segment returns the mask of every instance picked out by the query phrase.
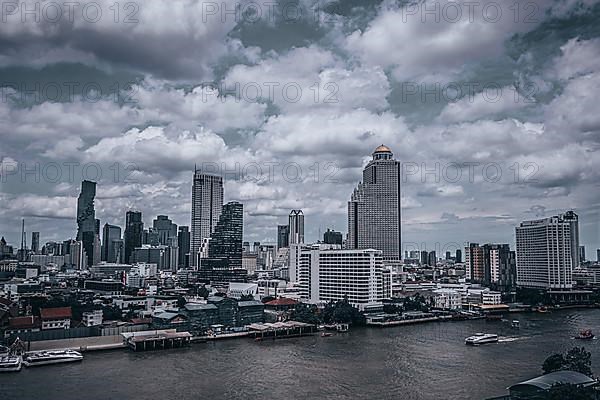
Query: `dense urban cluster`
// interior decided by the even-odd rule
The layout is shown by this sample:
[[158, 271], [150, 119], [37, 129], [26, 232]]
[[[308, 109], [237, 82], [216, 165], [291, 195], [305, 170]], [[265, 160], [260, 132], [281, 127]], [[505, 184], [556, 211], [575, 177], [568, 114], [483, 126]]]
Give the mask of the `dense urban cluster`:
[[178, 226], [166, 215], [159, 215], [146, 228], [140, 210], [127, 211], [123, 228], [106, 223], [102, 227], [94, 208], [97, 183], [83, 180], [77, 205], [76, 236], [62, 242], [40, 242], [43, 232], [26, 233], [23, 220], [21, 245], [16, 249], [2, 238], [0, 248], [0, 325], [4, 342], [11, 345], [17, 338], [31, 346], [40, 341], [113, 336], [150, 330], [173, 329], [199, 338], [262, 332], [310, 333], [319, 325], [357, 325], [390, 326], [417, 322], [488, 317], [515, 310], [597, 304], [600, 279], [600, 263], [586, 260], [585, 249], [579, 245], [578, 216], [573, 211], [533, 221], [523, 221], [516, 229], [516, 250], [506, 243], [468, 243], [456, 249], [402, 249], [402, 232], [400, 163], [384, 144], [376, 149], [348, 203], [348, 234], [328, 229], [317, 243], [306, 243], [304, 236], [305, 217], [302, 210], [291, 210], [286, 224], [276, 226], [277, 243], [243, 242], [243, 204], [233, 201], [223, 204], [223, 177], [194, 170], [190, 226]]

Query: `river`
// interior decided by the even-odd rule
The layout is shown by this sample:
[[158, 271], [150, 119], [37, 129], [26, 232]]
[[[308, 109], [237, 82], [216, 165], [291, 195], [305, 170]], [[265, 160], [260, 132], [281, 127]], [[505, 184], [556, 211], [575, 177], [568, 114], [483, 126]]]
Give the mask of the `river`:
[[[564, 351], [576, 345], [584, 345], [592, 354], [593, 369], [600, 373], [600, 340], [581, 342], [571, 338], [581, 329], [590, 328], [600, 334], [600, 310], [563, 310], [544, 314], [534, 313], [509, 315], [521, 321], [521, 329], [512, 329], [509, 322], [474, 321], [435, 323], [387, 328], [359, 328], [331, 337], [314, 336], [261, 342], [244, 339], [194, 344], [189, 348], [139, 353], [122, 350], [85, 353], [85, 359], [80, 363], [25, 368], [19, 373], [0, 375], [0, 398], [14, 400], [177, 399], [430, 399], [480, 399], [505, 394], [507, 386], [540, 374], [542, 361], [551, 353]], [[476, 332], [496, 333], [502, 336], [499, 343], [473, 347], [464, 345], [464, 338]]]

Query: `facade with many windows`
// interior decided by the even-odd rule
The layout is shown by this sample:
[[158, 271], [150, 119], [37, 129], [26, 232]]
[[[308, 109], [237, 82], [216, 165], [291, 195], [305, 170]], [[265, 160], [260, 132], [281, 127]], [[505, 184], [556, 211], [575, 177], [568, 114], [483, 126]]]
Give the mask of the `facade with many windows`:
[[390, 271], [384, 267], [382, 251], [373, 249], [355, 250], [346, 250], [336, 249], [324, 250], [317, 247], [313, 248], [300, 248], [298, 260], [298, 285], [300, 289], [300, 297], [311, 303], [315, 304], [341, 300], [347, 297], [350, 304], [361, 309], [368, 305], [379, 303], [383, 300], [391, 297]]
[[377, 249], [382, 251], [383, 259], [392, 262], [401, 260], [401, 199], [400, 188], [401, 166], [399, 161], [393, 159], [393, 154], [387, 146], [381, 145], [375, 149], [372, 155], [373, 159], [369, 162], [363, 171], [363, 180], [354, 191], [348, 204], [348, 239], [346, 247], [350, 249]]
[[574, 286], [572, 273], [574, 268], [572, 250], [578, 248], [577, 215], [571, 212], [543, 219], [523, 222], [516, 229], [517, 286], [545, 289], [570, 289]]

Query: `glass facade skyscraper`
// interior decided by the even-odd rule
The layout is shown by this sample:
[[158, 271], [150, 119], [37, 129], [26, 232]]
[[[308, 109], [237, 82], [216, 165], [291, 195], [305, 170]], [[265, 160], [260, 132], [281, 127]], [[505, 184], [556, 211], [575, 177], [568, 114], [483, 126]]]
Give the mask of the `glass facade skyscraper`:
[[125, 241], [124, 262], [128, 263], [132, 263], [133, 261], [132, 255], [135, 248], [142, 245], [143, 226], [142, 213], [138, 211], [128, 211], [126, 214], [126, 220], [124, 236]]
[[77, 236], [77, 240], [82, 242], [84, 251], [87, 258], [87, 268], [100, 261], [98, 258], [100, 251], [98, 247], [99, 241], [99, 221], [96, 220], [95, 215], [94, 200], [96, 192], [96, 183], [88, 180], [82, 181], [80, 196], [78, 197], [77, 210], [77, 223], [78, 227]]

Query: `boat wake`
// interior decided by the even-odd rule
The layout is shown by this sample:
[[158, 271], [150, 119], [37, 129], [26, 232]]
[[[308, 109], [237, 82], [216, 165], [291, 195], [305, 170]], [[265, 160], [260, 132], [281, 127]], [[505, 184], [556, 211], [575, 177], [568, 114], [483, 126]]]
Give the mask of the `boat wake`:
[[519, 337], [501, 337], [498, 342], [501, 343], [507, 343], [524, 340], [529, 339], [529, 337], [527, 336], [521, 336]]

